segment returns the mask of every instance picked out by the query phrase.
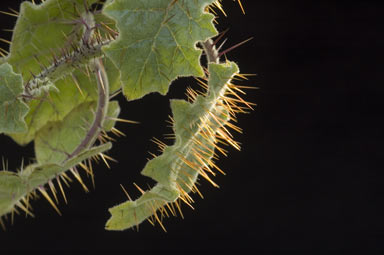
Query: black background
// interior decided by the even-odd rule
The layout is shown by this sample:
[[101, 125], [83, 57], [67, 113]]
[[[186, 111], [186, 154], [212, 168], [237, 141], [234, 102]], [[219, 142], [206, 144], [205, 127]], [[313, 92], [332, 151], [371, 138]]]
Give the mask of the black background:
[[[171, 218], [164, 221], [168, 234], [148, 223], [141, 224], [140, 231], [108, 232], [103, 229], [109, 214], [106, 209], [126, 199], [119, 186], [121, 182], [134, 195], [133, 182], [144, 184], [148, 181], [139, 174], [149, 156], [148, 151], [155, 152], [155, 146], [148, 140], [154, 136], [159, 138], [170, 130], [164, 121], [169, 113], [168, 98], [180, 97], [189, 81], [179, 80], [171, 86], [170, 92], [165, 98], [155, 94], [147, 96], [142, 100], [127, 103], [120, 97], [123, 117], [140, 121], [141, 125], [118, 124], [118, 128], [129, 135], [117, 142], [109, 154], [120, 161], [112, 166], [112, 171], [100, 164], [96, 170], [96, 189], [85, 195], [78, 183], [67, 189], [68, 205], [61, 202], [60, 207], [63, 216], [58, 216], [44, 199], [33, 202], [36, 218], [16, 217], [13, 227], [7, 222], [7, 232], [0, 232], [0, 255], [24, 251], [57, 254], [68, 252], [73, 253], [138, 254], [156, 252], [190, 252], [195, 254], [233, 252], [256, 254], [384, 254], [383, 165], [382, 113], [383, 105], [383, 32], [381, 20], [384, 2], [368, 1], [277, 1], [271, 0], [243, 1], [247, 14], [243, 15], [235, 2], [227, 0], [223, 2], [229, 16], [219, 18], [221, 31], [229, 27], [227, 47], [253, 36], [253, 40], [228, 54], [228, 58], [237, 62], [243, 73], [258, 74], [243, 85], [256, 85], [260, 90], [251, 90], [245, 99], [259, 104], [252, 113], [238, 118], [244, 134], [235, 136], [243, 145], [241, 153], [230, 148], [230, 156], [219, 161], [220, 167], [226, 170], [227, 175], [214, 179], [222, 187], [217, 190], [202, 180], [203, 200], [196, 196], [195, 211], [184, 206], [185, 219]], [[31, 158], [33, 147], [20, 148], [5, 136], [0, 136], [0, 154], [9, 159], [11, 166], [19, 166], [22, 157]], [[15, 18], [1, 15], [1, 28], [12, 28]], [[17, 10], [19, 1], [2, 1], [1, 10], [11, 7]], [[4, 32], [2, 37], [10, 39], [10, 35]]]

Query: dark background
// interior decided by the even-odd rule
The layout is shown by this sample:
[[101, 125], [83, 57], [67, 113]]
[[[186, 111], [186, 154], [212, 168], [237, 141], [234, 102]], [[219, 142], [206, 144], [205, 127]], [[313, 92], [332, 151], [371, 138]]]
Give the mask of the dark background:
[[[67, 189], [68, 205], [63, 202], [59, 206], [63, 216], [58, 216], [44, 199], [33, 202], [35, 218], [16, 217], [13, 227], [8, 223], [7, 232], [0, 232], [0, 255], [23, 251], [58, 254], [70, 251], [74, 254], [89, 252], [111, 254], [138, 254], [154, 252], [230, 253], [269, 254], [384, 254], [383, 185], [384, 181], [382, 119], [383, 99], [383, 30], [380, 18], [384, 5], [382, 1], [305, 1], [243, 0], [247, 15], [243, 15], [235, 2], [227, 0], [223, 2], [229, 17], [221, 17], [219, 28], [223, 30], [229, 27], [227, 47], [253, 36], [253, 40], [228, 54], [228, 58], [237, 62], [243, 73], [258, 74], [243, 85], [256, 85], [260, 90], [251, 90], [245, 99], [259, 104], [251, 114], [239, 116], [239, 124], [244, 130], [244, 135], [236, 135], [236, 139], [243, 144], [241, 153], [231, 148], [229, 157], [219, 160], [219, 165], [228, 175], [214, 178], [221, 188], [217, 190], [202, 180], [203, 200], [196, 196], [195, 211], [184, 206], [185, 219], [171, 218], [163, 221], [169, 233], [164, 233], [159, 226], [154, 228], [148, 223], [140, 224], [140, 231], [108, 232], [104, 230], [104, 223], [109, 218], [108, 208], [126, 199], [119, 186], [121, 182], [130, 192], [135, 193], [132, 183], [146, 183], [146, 179], [139, 174], [149, 156], [148, 151], [155, 152], [155, 146], [148, 140], [154, 136], [159, 138], [170, 130], [164, 121], [169, 113], [168, 98], [180, 97], [188, 82], [181, 80], [172, 85], [168, 96], [150, 95], [139, 101], [126, 103], [120, 98], [123, 109], [122, 116], [142, 123], [136, 126], [119, 124], [118, 128], [129, 135], [119, 140], [109, 154], [120, 161], [112, 166], [112, 171], [100, 164], [96, 170], [96, 189], [85, 195], [78, 183]], [[9, 159], [12, 167], [20, 166], [21, 158], [33, 157], [32, 146], [21, 149], [5, 136], [0, 136], [0, 154]], [[12, 28], [15, 18], [1, 15], [1, 28]], [[8, 6], [17, 10], [19, 1], [2, 1], [1, 9], [6, 11]], [[10, 39], [10, 35], [4, 32], [1, 37]]]

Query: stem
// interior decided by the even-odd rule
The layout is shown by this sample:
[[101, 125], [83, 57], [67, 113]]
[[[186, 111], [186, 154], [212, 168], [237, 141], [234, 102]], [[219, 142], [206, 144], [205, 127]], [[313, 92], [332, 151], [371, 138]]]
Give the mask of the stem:
[[87, 44], [80, 47], [73, 52], [63, 52], [63, 56], [58, 59], [54, 56], [53, 64], [43, 70], [42, 72], [37, 75], [33, 75], [33, 79], [29, 80], [25, 85], [25, 88], [23, 97], [27, 99], [36, 97], [40, 92], [40, 91], [49, 86], [68, 73], [71, 73], [73, 69], [83, 65], [87, 65], [88, 60], [94, 57], [98, 57], [102, 55], [102, 51], [101, 50], [102, 46], [107, 45], [112, 41], [108, 40], [93, 45]]
[[94, 32], [97, 27], [94, 21], [93, 13], [87, 11], [82, 16], [80, 21], [84, 26], [84, 31], [79, 45], [71, 44], [73, 51], [71, 51], [64, 49], [61, 50], [61, 56], [59, 58], [52, 53], [53, 59], [53, 64], [43, 68], [42, 72], [36, 75], [32, 74], [32, 79], [27, 82], [24, 87], [24, 92], [22, 96], [26, 102], [38, 96], [44, 90], [48, 91], [54, 82], [66, 75], [72, 73], [74, 69], [83, 66], [88, 65], [90, 59], [102, 56], [102, 47], [109, 44], [116, 39], [112, 36], [106, 39], [102, 39], [99, 35], [94, 37]]
[[204, 52], [205, 52], [207, 57], [208, 63], [219, 63], [219, 59], [220, 59], [218, 50], [216, 48], [214, 42], [210, 39], [209, 39], [204, 42], [201, 43], [203, 47]]
[[[109, 92], [109, 84], [108, 77], [103, 64], [101, 57], [93, 59], [94, 72], [96, 77], [98, 92], [98, 101], [94, 120], [90, 128], [82, 141], [78, 146], [67, 158], [64, 162], [65, 162], [74, 157], [85, 150], [90, 148], [93, 144], [99, 135], [102, 129], [106, 116], [108, 110]], [[92, 39], [93, 32], [94, 28], [94, 22], [93, 15], [89, 12], [85, 12], [83, 22], [85, 30], [81, 40], [82, 45], [79, 49], [86, 48], [90, 48], [89, 46]], [[100, 49], [101, 52], [101, 46]]]
[[83, 151], [91, 147], [97, 138], [101, 130], [106, 117], [106, 114], [108, 110], [109, 90], [109, 84], [107, 74], [104, 68], [101, 57], [94, 60], [95, 72], [98, 88], [98, 102], [95, 117], [93, 122], [90, 128], [82, 142], [78, 146], [67, 158], [64, 162], [65, 162], [74, 157]]

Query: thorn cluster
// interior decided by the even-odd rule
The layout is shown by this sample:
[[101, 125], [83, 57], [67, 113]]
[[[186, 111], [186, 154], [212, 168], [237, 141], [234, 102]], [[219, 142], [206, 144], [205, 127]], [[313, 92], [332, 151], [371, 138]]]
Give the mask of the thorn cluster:
[[[185, 131], [190, 132], [190, 139], [189, 144], [185, 146], [189, 150], [176, 152], [178, 161], [173, 164], [176, 168], [171, 170], [178, 176], [174, 184], [179, 194], [178, 199], [173, 202], [169, 202], [154, 200], [145, 202], [145, 209], [152, 213], [146, 220], [154, 226], [157, 222], [165, 232], [166, 230], [162, 221], [167, 217], [180, 215], [183, 219], [182, 204], [186, 204], [190, 208], [194, 209], [193, 205], [194, 201], [189, 192], [199, 195], [202, 199], [204, 197], [199, 189], [196, 176], [200, 176], [210, 183], [215, 187], [220, 187], [212, 179], [217, 173], [226, 174], [216, 163], [220, 155], [228, 156], [228, 150], [224, 148], [229, 145], [240, 151], [240, 143], [235, 140], [231, 130], [242, 134], [242, 129], [235, 124], [237, 122], [236, 117], [238, 113], [246, 113], [253, 108], [254, 104], [246, 101], [239, 94], [245, 94], [244, 90], [248, 87], [235, 84], [233, 81], [247, 79], [245, 74], [235, 74], [224, 86], [209, 109], [205, 109], [205, 113], [199, 119], [196, 123], [198, 127], [197, 132], [191, 127], [184, 127]], [[198, 91], [188, 88], [186, 93], [192, 105], [200, 97], [210, 97], [208, 83], [209, 72], [204, 79], [198, 80], [203, 91]], [[168, 146], [163, 142], [155, 137], [151, 139], [158, 147], [160, 152], [165, 152]], [[144, 190], [136, 184], [134, 184], [142, 195], [151, 192], [151, 188]], [[132, 201], [125, 188], [121, 187], [129, 200]], [[169, 123], [175, 126], [175, 120], [170, 116]], [[132, 208], [133, 212], [140, 211], [144, 209]], [[140, 221], [136, 219], [136, 223], [134, 226], [138, 227]], [[173, 133], [172, 138], [176, 138]], [[158, 156], [151, 154], [155, 158]], [[169, 138], [170, 134], [165, 137]]]
[[[21, 96], [27, 99], [33, 99], [44, 91], [48, 92], [54, 81], [72, 72], [69, 70], [84, 65], [89, 73], [88, 67], [89, 61], [97, 57], [101, 56], [101, 47], [116, 39], [117, 33], [115, 32], [105, 24], [97, 25], [89, 25], [92, 14], [87, 12], [88, 18], [81, 16], [79, 21], [85, 28], [79, 44], [70, 43], [70, 48], [62, 49], [61, 55], [57, 56], [52, 49], [52, 64], [47, 67], [36, 56], [35, 59], [42, 68], [42, 72], [36, 75], [31, 72], [31, 78], [25, 85], [24, 94]], [[135, 123], [132, 121], [109, 117], [106, 115], [110, 98], [108, 80], [101, 59], [93, 60], [95, 68], [94, 72], [98, 83], [99, 100], [95, 113], [94, 121], [87, 131], [87, 133], [77, 148], [70, 154], [67, 153], [67, 158], [62, 164], [74, 158], [92, 146], [97, 138], [101, 145], [114, 138], [109, 137], [107, 133], [103, 128], [104, 121], [108, 118], [114, 121], [121, 121], [129, 123]], [[11, 221], [13, 224], [14, 214], [20, 214], [19, 209], [25, 212], [26, 216], [33, 216], [30, 200], [37, 198], [37, 191], [48, 201], [59, 215], [61, 214], [57, 206], [59, 202], [57, 194], [59, 189], [66, 204], [67, 204], [67, 198], [62, 183], [68, 187], [73, 180], [64, 172], [47, 182], [48, 185], [36, 187], [18, 200], [15, 204], [11, 211]], [[80, 174], [79, 169], [85, 170], [87, 176], [91, 177], [93, 186], [95, 186], [92, 161], [102, 161], [109, 167], [108, 160], [115, 161], [114, 159], [102, 153], [100, 153], [92, 157], [81, 162], [76, 166], [69, 168], [69, 171], [73, 176], [81, 185], [86, 192], [89, 191]], [[115, 128], [112, 128], [111, 132], [119, 136], [125, 135]], [[3, 171], [7, 171], [8, 167], [8, 163], [3, 158]], [[72, 77], [80, 92], [82, 92], [76, 78]], [[19, 173], [8, 172], [18, 177], [23, 170], [23, 166]], [[4, 222], [0, 215], [0, 225], [5, 229]], [[103, 28], [105, 33], [102, 34], [99, 28]], [[7, 213], [3, 216], [7, 220]], [[69, 69], [66, 73], [62, 71]], [[50, 148], [54, 150], [58, 149]]]

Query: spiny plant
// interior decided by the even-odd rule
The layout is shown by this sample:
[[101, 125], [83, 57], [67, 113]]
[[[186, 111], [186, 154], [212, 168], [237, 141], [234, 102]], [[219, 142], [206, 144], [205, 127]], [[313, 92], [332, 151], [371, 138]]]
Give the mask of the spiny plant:
[[[241, 132], [241, 128], [234, 124], [238, 113], [245, 113], [254, 106], [240, 97], [248, 87], [235, 84], [235, 80], [248, 79], [240, 73], [238, 67], [234, 62], [223, 60], [226, 53], [242, 44], [238, 44], [225, 50], [218, 46], [224, 35], [216, 30], [215, 25], [218, 10], [225, 14], [220, 0], [46, 0], [38, 3], [34, 0], [22, 2], [19, 12], [12, 10], [8, 14], [17, 17], [10, 44], [9, 52], [2, 48], [0, 63], [0, 132], [9, 136], [21, 146], [34, 142], [35, 158], [34, 162], [15, 171], [10, 170], [5, 162], [0, 174], [0, 223], [4, 227], [4, 218], [23, 212], [33, 217], [31, 201], [42, 194], [59, 214], [57, 193], [61, 193], [65, 202], [64, 184], [68, 186], [72, 178], [76, 178], [87, 191], [79, 170], [83, 168], [88, 176], [94, 177], [92, 162], [104, 161], [106, 165], [112, 158], [105, 154], [111, 147], [111, 132], [118, 137], [125, 135], [114, 127], [117, 121], [133, 122], [119, 118], [120, 109], [118, 103], [112, 99], [117, 93], [123, 93], [127, 100], [137, 100], [152, 92], [166, 94], [171, 83], [179, 77], [194, 76], [201, 87], [198, 91], [188, 87], [186, 94], [187, 100], [175, 99], [170, 101], [172, 114], [169, 118], [174, 133], [167, 137], [175, 140], [171, 146], [157, 139], [153, 139], [163, 153], [148, 161], [142, 173], [157, 182], [146, 191], [135, 184], [142, 196], [133, 201], [124, 188], [128, 201], [110, 208], [111, 217], [106, 224], [107, 230], [122, 230], [137, 226], [146, 219], [153, 225], [157, 223], [165, 230], [162, 220], [171, 215], [182, 215], [181, 202], [193, 207], [191, 193], [202, 195], [196, 185], [200, 176], [214, 185], [219, 186], [211, 179], [217, 172], [224, 173], [216, 163], [220, 154], [227, 156], [228, 151], [222, 146], [229, 145], [240, 151], [240, 144], [234, 140], [230, 130]], [[243, 6], [238, 2], [243, 12]]]

